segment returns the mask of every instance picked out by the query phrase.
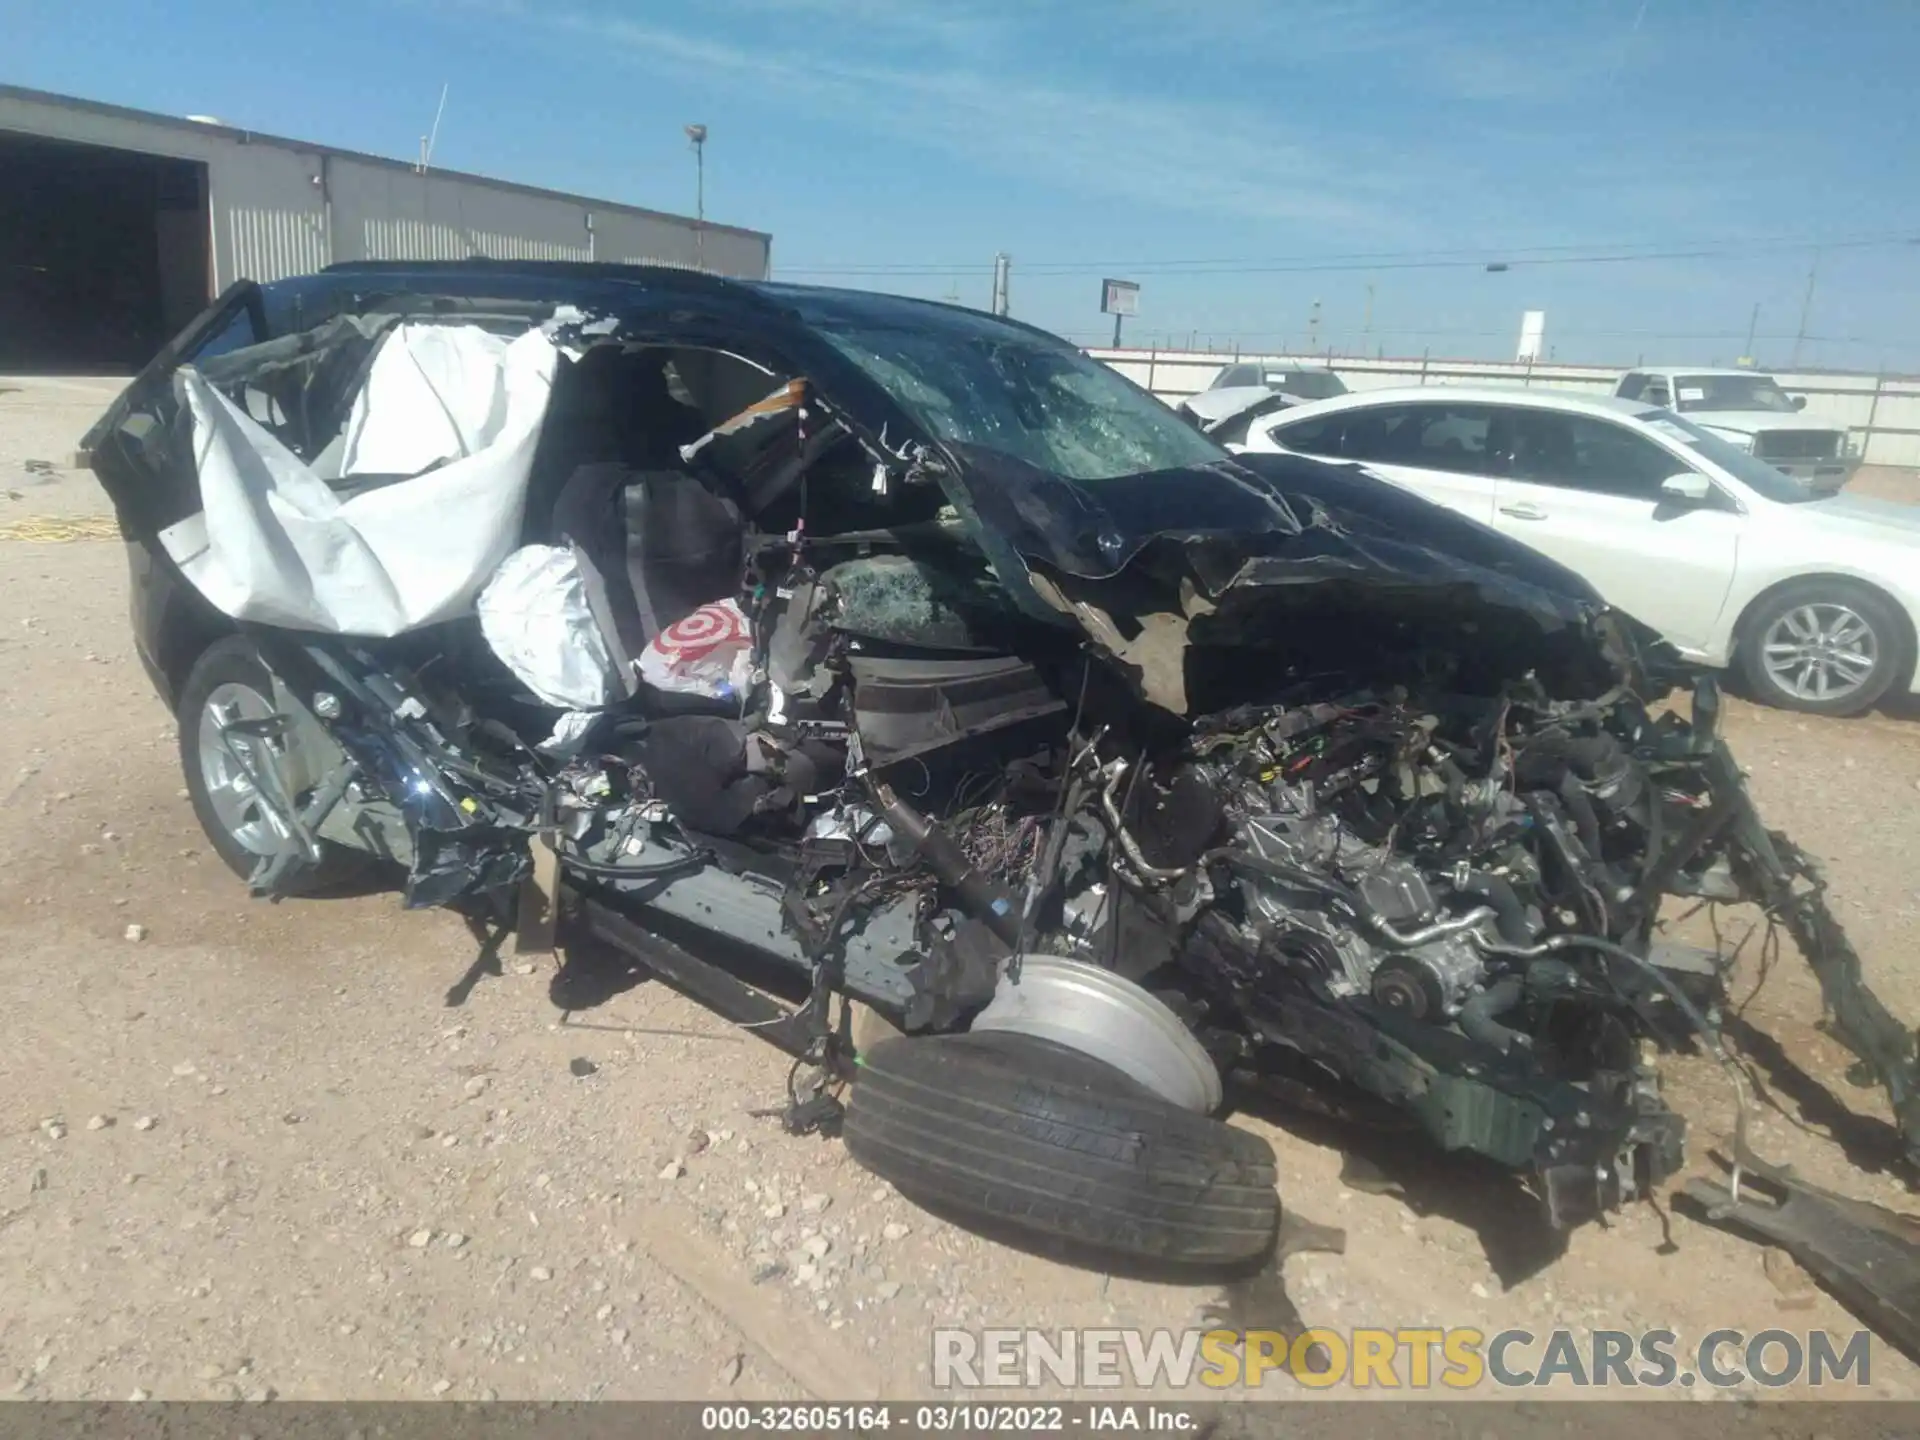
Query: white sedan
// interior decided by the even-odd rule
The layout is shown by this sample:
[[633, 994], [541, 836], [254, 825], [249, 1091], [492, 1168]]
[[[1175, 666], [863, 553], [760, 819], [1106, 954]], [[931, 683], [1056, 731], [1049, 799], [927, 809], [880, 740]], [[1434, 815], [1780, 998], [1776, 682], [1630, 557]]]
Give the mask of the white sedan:
[[1235, 451], [1285, 451], [1363, 463], [1369, 471], [1518, 539], [1586, 577], [1610, 603], [1659, 631], [1682, 653], [1707, 665], [1736, 668], [1758, 698], [1789, 709], [1838, 715], [1862, 712], [1895, 687], [1913, 690], [1920, 607], [1920, 507], [1817, 492], [1679, 415], [1644, 403], [1549, 390], [1447, 386], [1367, 391], [1296, 407], [1255, 422]]

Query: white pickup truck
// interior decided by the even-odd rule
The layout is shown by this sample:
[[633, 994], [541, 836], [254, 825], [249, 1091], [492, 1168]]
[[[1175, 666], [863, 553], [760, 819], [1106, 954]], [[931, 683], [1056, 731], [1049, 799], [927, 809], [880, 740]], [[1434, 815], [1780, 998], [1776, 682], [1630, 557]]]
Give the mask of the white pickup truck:
[[1801, 419], [1805, 396], [1789, 396], [1772, 376], [1745, 369], [1640, 368], [1623, 375], [1614, 392], [1618, 397], [1673, 410], [1787, 473], [1826, 491], [1844, 485], [1860, 461], [1845, 428]]

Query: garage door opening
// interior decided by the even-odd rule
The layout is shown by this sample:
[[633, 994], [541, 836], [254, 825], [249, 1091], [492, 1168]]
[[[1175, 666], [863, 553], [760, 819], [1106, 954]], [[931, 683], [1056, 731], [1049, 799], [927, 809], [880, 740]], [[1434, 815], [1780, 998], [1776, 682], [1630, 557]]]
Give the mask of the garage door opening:
[[139, 369], [209, 301], [210, 278], [206, 167], [198, 162], [0, 132], [0, 193], [9, 197], [9, 222], [0, 228], [0, 373], [120, 373]]

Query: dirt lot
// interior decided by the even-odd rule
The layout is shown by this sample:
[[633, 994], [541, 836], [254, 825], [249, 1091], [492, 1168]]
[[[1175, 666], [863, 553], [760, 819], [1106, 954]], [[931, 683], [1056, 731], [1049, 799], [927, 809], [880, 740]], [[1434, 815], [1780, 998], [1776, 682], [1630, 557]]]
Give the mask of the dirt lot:
[[[271, 906], [253, 901], [205, 848], [181, 791], [173, 725], [142, 676], [126, 627], [123, 549], [111, 540], [0, 540], [0, 1006], [9, 1019], [0, 1075], [0, 1388], [27, 1397], [533, 1398], [899, 1396], [926, 1394], [933, 1325], [1189, 1326], [1214, 1292], [1090, 1275], [970, 1237], [901, 1201], [821, 1139], [790, 1139], [754, 1111], [781, 1098], [787, 1063], [769, 1047], [637, 975], [588, 994], [511, 955], [490, 965], [455, 917], [402, 913], [388, 894]], [[1670, 1328], [1691, 1339], [1717, 1327], [1856, 1330], [1834, 1300], [1770, 1278], [1755, 1246], [1647, 1205], [1576, 1234], [1563, 1256], [1541, 1251], [1536, 1213], [1500, 1176], [1391, 1149], [1342, 1154], [1355, 1136], [1278, 1114], [1240, 1119], [1276, 1144], [1292, 1210], [1348, 1230], [1347, 1253], [1292, 1256], [1283, 1269], [1290, 1301], [1312, 1325]], [[1728, 726], [1769, 819], [1828, 860], [1840, 911], [1894, 1009], [1920, 1017], [1920, 724], [1896, 714], [1822, 723], [1732, 703]], [[1746, 1012], [1754, 1067], [1774, 1102], [1755, 1130], [1760, 1147], [1860, 1196], [1913, 1206], [1888, 1166], [1879, 1094], [1847, 1086], [1808, 977], [1790, 952]], [[0, 381], [0, 524], [106, 514], [90, 475], [27, 473], [26, 459], [64, 460], [113, 387], [101, 383]], [[1730, 1132], [1732, 1101], [1710, 1064], [1682, 1059], [1669, 1072], [1700, 1158]], [[1878, 1346], [1870, 1394], [1920, 1397], [1920, 1370]], [[1910, 478], [1868, 476], [1876, 493], [1915, 496]], [[1274, 1375], [1271, 1394], [1304, 1393]]]

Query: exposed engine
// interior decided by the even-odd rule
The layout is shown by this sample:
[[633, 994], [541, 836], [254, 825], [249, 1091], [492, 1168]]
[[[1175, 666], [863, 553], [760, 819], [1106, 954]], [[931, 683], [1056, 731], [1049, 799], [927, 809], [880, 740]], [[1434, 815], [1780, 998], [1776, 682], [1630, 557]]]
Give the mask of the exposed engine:
[[1263, 951], [1285, 954], [1314, 969], [1333, 996], [1367, 995], [1414, 1020], [1453, 1021], [1486, 980], [1488, 952], [1529, 948], [1547, 930], [1587, 930], [1613, 940], [1631, 925], [1622, 909], [1632, 894], [1607, 858], [1607, 841], [1645, 835], [1645, 795], [1621, 741], [1589, 722], [1543, 702], [1519, 727], [1511, 699], [1492, 709], [1471, 701], [1465, 714], [1421, 709], [1396, 696], [1272, 711], [1263, 716], [1235, 713], [1203, 722], [1189, 767], [1173, 772], [1172, 789], [1204, 784], [1217, 797], [1226, 844], [1212, 853], [1240, 881], [1244, 928]]
[[[1907, 1084], [1912, 1037], [1857, 985], [1858, 961], [1824, 908], [1812, 863], [1760, 823], [1715, 726], [1713, 682], [1699, 682], [1689, 719], [1653, 715], [1635, 690], [1576, 684], [1564, 699], [1531, 673], [1482, 693], [1315, 673], [1275, 676], [1272, 703], [1243, 703], [1165, 724], [1072, 651], [1032, 657], [889, 655], [858, 632], [849, 595], [829, 578], [814, 613], [831, 627], [783, 699], [744, 712], [607, 719], [569, 760], [551, 761], [487, 737], [501, 730], [449, 698], [427, 697], [436, 743], [469, 779], [511, 764], [540, 798], [531, 822], [489, 800], [486, 824], [418, 825], [409, 903], [436, 903], [525, 861], [511, 837], [537, 827], [575, 882], [647, 907], [653, 922], [727, 935], [810, 976], [810, 999], [785, 1022], [794, 1049], [832, 1066], [831, 995], [858, 997], [911, 1033], [967, 1028], [1036, 955], [1088, 961], [1157, 996], [1219, 1072], [1322, 1105], [1384, 1101], [1446, 1150], [1474, 1151], [1534, 1178], [1563, 1225], [1642, 1193], [1680, 1168], [1684, 1123], [1661, 1102], [1652, 1057], [1663, 1046], [1702, 1044], [1717, 1055], [1718, 960], [1659, 940], [1655, 924], [1664, 895], [1762, 903], [1794, 936], [1919, 1135], [1920, 1091]], [[1376, 671], [1433, 674], [1431, 667], [1383, 654]]]
[[[1027, 697], [1039, 672], [944, 668], [930, 685], [901, 670], [863, 692], [842, 655], [829, 653], [818, 695], [795, 720], [683, 717], [606, 731], [598, 747], [561, 767], [547, 821], [563, 862], [590, 879], [647, 894], [656, 909], [753, 939], [811, 967], [818, 996], [839, 988], [873, 998], [910, 1031], [964, 1026], [1028, 953], [1092, 960], [1168, 1001], [1223, 1072], [1357, 1090], [1405, 1111], [1445, 1148], [1477, 1151], [1540, 1179], [1555, 1218], [1568, 1223], [1643, 1190], [1680, 1167], [1683, 1122], [1662, 1105], [1645, 1045], [1711, 1033], [1719, 978], [1710, 961], [1677, 964], [1652, 941], [1662, 894], [1740, 898], [1727, 847], [1684, 834], [1716, 805], [1712, 724], [1658, 721], [1624, 687], [1592, 699], [1558, 700], [1530, 677], [1489, 696], [1315, 680], [1297, 703], [1241, 704], [1155, 736], [1055, 704], [1014, 707], [997, 696]], [[935, 743], [912, 729], [957, 713], [971, 732]], [[726, 871], [781, 878], [751, 907]]]
[[1131, 757], [1097, 739], [1078, 752], [1078, 791], [1087, 797], [1082, 841], [1106, 863], [1069, 864], [1060, 942], [1156, 986], [1184, 991], [1223, 1064], [1249, 1063], [1267, 1045], [1307, 1058], [1312, 1070], [1411, 1105], [1445, 1145], [1480, 1150], [1546, 1176], [1557, 1211], [1574, 1216], [1668, 1174], [1680, 1163], [1680, 1121], [1662, 1108], [1638, 1042], [1649, 1035], [1679, 1038], [1702, 1026], [1713, 974], [1666, 970], [1646, 957], [1658, 891], [1716, 884], [1700, 857], [1647, 884], [1668, 837], [1704, 802], [1705, 780], [1692, 739], [1676, 724], [1658, 725], [1621, 692], [1591, 702], [1557, 703], [1527, 681], [1497, 699], [1368, 691], [1299, 706], [1244, 707], [1199, 719], [1175, 754]]

